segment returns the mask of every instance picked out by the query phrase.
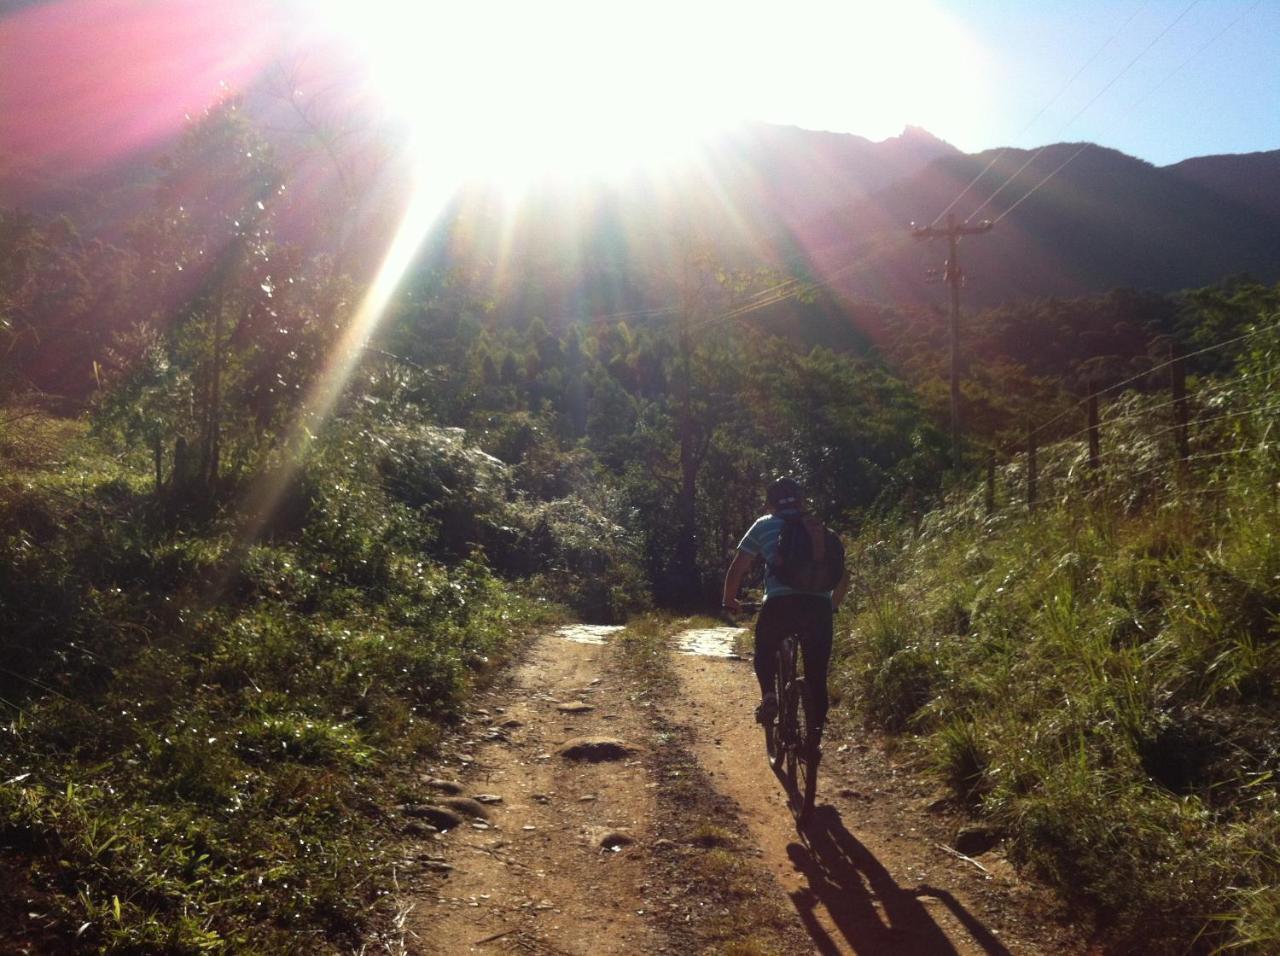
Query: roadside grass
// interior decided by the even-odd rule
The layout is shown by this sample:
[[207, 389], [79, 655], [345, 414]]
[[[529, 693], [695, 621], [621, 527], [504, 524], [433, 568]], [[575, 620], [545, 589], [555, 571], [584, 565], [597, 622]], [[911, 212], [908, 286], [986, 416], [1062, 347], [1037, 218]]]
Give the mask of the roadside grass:
[[394, 834], [383, 810], [393, 772], [431, 749], [472, 688], [500, 663], [520, 635], [551, 613], [544, 604], [521, 597], [476, 558], [446, 567], [423, 554], [431, 529], [359, 473], [322, 462], [309, 465], [313, 493], [304, 530], [242, 546], [236, 516], [228, 514], [199, 525], [173, 521], [153, 493], [145, 459], [112, 457], [78, 424], [36, 418], [27, 423], [29, 441], [8, 432], [3, 439], [8, 470], [0, 485], [0, 855], [5, 858], [6, 898], [0, 906], [0, 949], [119, 953], [319, 953], [357, 950], [372, 926], [389, 917]]
[[[650, 718], [657, 744], [647, 756], [653, 777], [658, 783], [658, 839], [666, 849], [654, 854], [655, 886], [666, 887], [662, 922], [674, 951], [729, 956], [775, 956], [812, 951], [812, 942], [799, 930], [778, 886], [753, 856], [734, 803], [716, 792], [714, 786], [693, 755], [691, 732], [664, 716], [656, 706]], [[710, 618], [674, 619], [657, 613], [633, 619], [619, 636], [620, 662], [646, 694], [661, 703], [670, 703], [680, 683], [671, 663], [669, 645], [672, 635], [691, 627], [713, 627], [724, 623]]]
[[[1055, 475], [1053, 496], [1033, 512], [1011, 504], [988, 517], [979, 491], [956, 496], [915, 528], [870, 528], [850, 551], [856, 576], [852, 613], [840, 618], [834, 678], [868, 724], [889, 731], [927, 758], [958, 799], [999, 826], [1011, 857], [1088, 909], [1116, 950], [1158, 953], [1227, 951], [1274, 952], [1280, 933], [1276, 887], [1280, 874], [1280, 696], [1280, 511], [1276, 506], [1280, 468], [1273, 457], [1248, 457], [1180, 480], [1172, 471], [1127, 479], [1157, 453], [1139, 426], [1113, 439], [1112, 472], [1102, 483], [1089, 478], [1080, 449], [1064, 446], [1044, 450], [1042, 468]], [[1019, 479], [1016, 464], [1001, 478], [1009, 488]]]

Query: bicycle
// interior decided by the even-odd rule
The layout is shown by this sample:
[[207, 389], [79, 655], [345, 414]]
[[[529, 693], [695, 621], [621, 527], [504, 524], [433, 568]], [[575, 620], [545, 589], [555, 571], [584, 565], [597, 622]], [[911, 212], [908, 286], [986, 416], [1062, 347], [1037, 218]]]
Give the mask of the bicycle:
[[[792, 633], [783, 638], [777, 649], [774, 688], [777, 710], [775, 718], [763, 725], [767, 757], [771, 767], [784, 784], [798, 820], [803, 823], [812, 811], [816, 794], [817, 774], [820, 755], [817, 739], [811, 739], [814, 729], [811, 717], [811, 703], [803, 670], [803, 660], [798, 635]], [[756, 613], [762, 607], [758, 602], [740, 602], [743, 612]]]

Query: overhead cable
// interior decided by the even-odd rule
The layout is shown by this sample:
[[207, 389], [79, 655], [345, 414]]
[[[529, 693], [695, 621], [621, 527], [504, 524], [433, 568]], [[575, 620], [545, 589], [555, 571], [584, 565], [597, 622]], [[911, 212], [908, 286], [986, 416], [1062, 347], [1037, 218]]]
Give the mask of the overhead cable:
[[[1124, 31], [1147, 5], [1150, 0], [1143, 0], [1123, 23], [1077, 70], [1040, 108], [1014, 138], [1019, 139], [1029, 131], [1042, 116]], [[1001, 147], [987, 164], [961, 191], [931, 223], [936, 226], [993, 167], [1000, 158], [1008, 151], [1009, 147]]]

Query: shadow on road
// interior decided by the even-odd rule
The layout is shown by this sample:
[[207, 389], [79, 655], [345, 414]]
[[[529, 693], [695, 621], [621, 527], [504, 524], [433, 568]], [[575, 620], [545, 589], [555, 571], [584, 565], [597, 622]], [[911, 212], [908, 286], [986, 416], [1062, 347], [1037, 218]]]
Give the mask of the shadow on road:
[[959, 952], [919, 898], [927, 896], [941, 901], [965, 928], [973, 942], [992, 956], [1011, 956], [1008, 949], [949, 893], [923, 885], [913, 888], [899, 887], [883, 864], [844, 827], [839, 811], [826, 805], [815, 808], [800, 834], [803, 842], [790, 844], [787, 851], [793, 863], [805, 876], [809, 886], [790, 895], [820, 954], [838, 954], [843, 950], [814, 914], [819, 905], [824, 908], [850, 950], [859, 954], [902, 954], [906, 956], [943, 956]]

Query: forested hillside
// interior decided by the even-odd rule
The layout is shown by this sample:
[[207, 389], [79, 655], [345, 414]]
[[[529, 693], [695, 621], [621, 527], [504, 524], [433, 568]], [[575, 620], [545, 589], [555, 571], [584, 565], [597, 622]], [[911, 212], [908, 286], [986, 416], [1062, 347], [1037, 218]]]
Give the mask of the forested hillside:
[[[918, 310], [935, 301], [924, 274], [941, 266], [937, 251], [910, 239], [909, 224], [930, 222], [950, 206], [959, 219], [998, 219], [994, 232], [964, 245], [968, 302], [993, 307], [1031, 297], [1097, 295], [1122, 287], [1170, 293], [1244, 273], [1266, 283], [1280, 279], [1280, 213], [1273, 198], [1280, 186], [1279, 152], [1198, 157], [1165, 168], [1089, 143], [1054, 143], [1032, 150], [1006, 148], [967, 155], [915, 126], [879, 143], [856, 136], [749, 123], [699, 142], [696, 162], [657, 176], [633, 175], [614, 182], [567, 183], [548, 178], [522, 197], [514, 216], [511, 197], [483, 180], [471, 182], [436, 225], [425, 247], [455, 265], [463, 262], [498, 315], [522, 323], [533, 313], [549, 319], [679, 307], [679, 258], [673, 239], [714, 253], [717, 260], [736, 269], [771, 269], [815, 280], [845, 300]], [[352, 126], [345, 105], [313, 93], [299, 100], [288, 95], [288, 83], [319, 85], [306, 72], [274, 74], [244, 94], [238, 109], [280, 168], [290, 170], [290, 188], [273, 199], [274, 236], [312, 253], [340, 248], [347, 262], [374, 266], [395, 229], [399, 199], [414, 177], [393, 130]], [[62, 183], [56, 169], [0, 169], [0, 207], [28, 210], [48, 219], [65, 213], [89, 241], [118, 241], [134, 219], [151, 211], [162, 170], [185, 148], [175, 139], [129, 161]], [[1019, 201], [1035, 189], [1035, 202]]]

